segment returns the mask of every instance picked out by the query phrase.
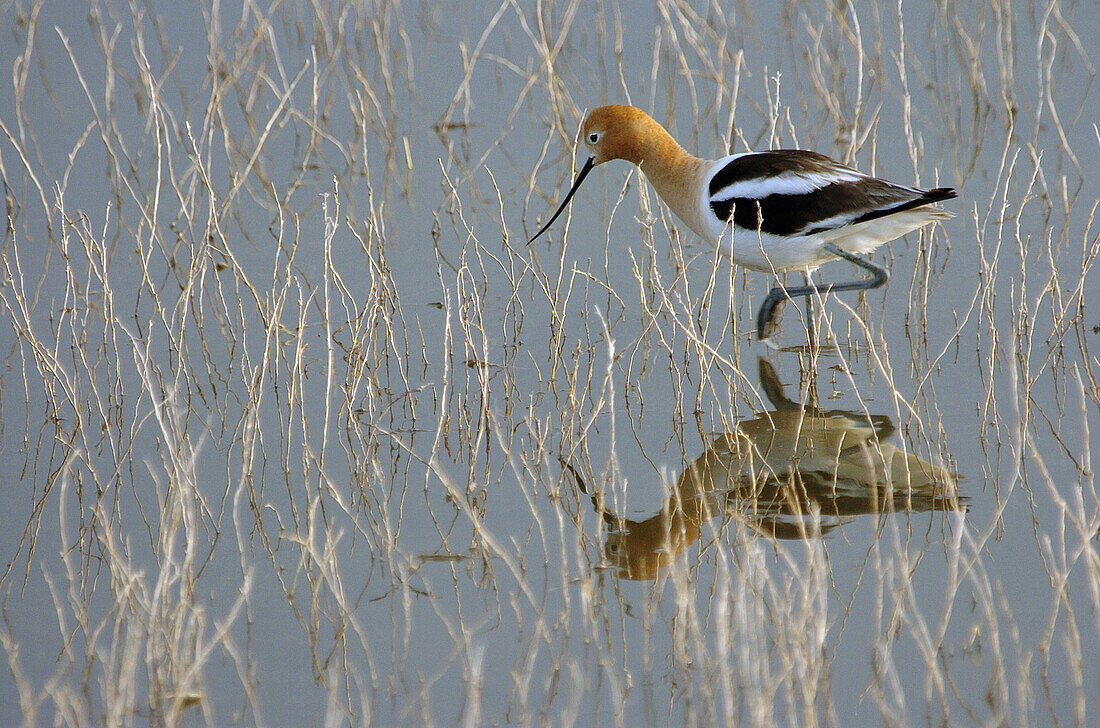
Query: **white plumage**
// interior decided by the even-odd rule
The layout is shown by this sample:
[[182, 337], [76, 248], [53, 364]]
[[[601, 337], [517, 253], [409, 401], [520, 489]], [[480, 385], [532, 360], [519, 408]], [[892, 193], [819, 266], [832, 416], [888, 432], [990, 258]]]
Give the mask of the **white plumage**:
[[775, 329], [777, 308], [786, 298], [822, 293], [868, 289], [883, 285], [889, 277], [886, 270], [858, 256], [933, 221], [950, 217], [951, 213], [931, 205], [957, 196], [953, 188], [924, 190], [865, 175], [816, 152], [801, 150], [776, 150], [731, 155], [715, 161], [702, 160], [686, 152], [662, 126], [638, 108], [627, 106], [605, 106], [594, 109], [583, 122], [581, 138], [591, 153], [557, 211], [530, 240], [540, 237], [563, 211], [588, 173], [596, 165], [618, 158], [637, 164], [665, 203], [690, 228], [731, 256], [735, 263], [751, 269], [781, 273], [794, 270], [810, 273], [824, 263], [841, 257], [870, 272], [873, 278], [825, 285], [772, 289], [758, 313], [758, 336], [766, 339]]

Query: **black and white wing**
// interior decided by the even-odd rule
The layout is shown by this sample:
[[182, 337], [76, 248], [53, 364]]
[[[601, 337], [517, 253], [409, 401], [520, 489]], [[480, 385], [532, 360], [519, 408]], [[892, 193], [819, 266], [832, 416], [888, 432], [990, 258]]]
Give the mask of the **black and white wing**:
[[762, 152], [734, 155], [726, 159], [710, 180], [708, 192], [710, 208], [722, 226], [731, 220], [737, 227], [782, 237], [812, 235], [873, 220], [956, 197], [955, 189], [941, 188], [927, 190], [896, 184], [863, 174], [816, 152], [801, 150], [774, 150]]

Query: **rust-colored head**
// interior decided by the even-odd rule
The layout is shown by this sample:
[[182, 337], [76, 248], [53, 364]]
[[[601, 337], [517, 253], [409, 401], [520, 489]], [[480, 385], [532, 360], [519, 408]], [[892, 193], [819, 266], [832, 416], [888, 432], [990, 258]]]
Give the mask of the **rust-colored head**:
[[668, 135], [660, 125], [642, 110], [632, 106], [609, 105], [596, 108], [589, 113], [582, 125], [582, 139], [595, 165], [615, 159], [622, 159], [637, 164], [642, 164], [648, 150], [654, 148]]
[[577, 175], [572, 186], [559, 207], [549, 220], [528, 242], [532, 242], [544, 233], [566, 208], [584, 179], [594, 166], [610, 160], [621, 159], [640, 165], [650, 156], [667, 155], [673, 150], [679, 150], [679, 146], [663, 128], [645, 112], [635, 107], [620, 105], [610, 105], [594, 108], [582, 123], [581, 140], [590, 155]]

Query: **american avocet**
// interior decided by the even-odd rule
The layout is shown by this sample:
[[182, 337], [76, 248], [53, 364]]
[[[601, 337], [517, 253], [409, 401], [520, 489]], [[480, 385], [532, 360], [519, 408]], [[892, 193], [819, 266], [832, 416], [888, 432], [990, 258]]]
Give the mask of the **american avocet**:
[[[613, 105], [594, 108], [583, 121], [581, 137], [590, 154], [556, 213], [528, 242], [534, 241], [556, 221], [594, 165], [621, 158], [639, 166], [662, 199], [691, 230], [717, 245], [738, 264], [751, 269], [779, 273], [798, 270], [806, 274], [807, 286], [772, 288], [757, 314], [758, 336], [764, 340], [775, 331], [777, 306], [788, 298], [880, 287], [889, 279], [887, 270], [858, 256], [935, 220], [951, 217], [951, 213], [930, 205], [957, 197], [954, 188], [919, 189], [868, 176], [816, 152], [794, 149], [733, 154], [717, 160], [702, 160], [686, 152], [661, 125], [643, 111], [631, 106]], [[809, 275], [822, 264], [841, 257], [871, 273], [871, 278], [815, 286]]]

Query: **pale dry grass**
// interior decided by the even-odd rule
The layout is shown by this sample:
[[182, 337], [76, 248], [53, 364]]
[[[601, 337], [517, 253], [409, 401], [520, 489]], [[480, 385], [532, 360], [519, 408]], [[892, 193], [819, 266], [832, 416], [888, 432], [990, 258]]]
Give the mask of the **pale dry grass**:
[[[1100, 247], [1090, 166], [1100, 134], [1081, 135], [1089, 91], [1062, 84], [1067, 67], [1094, 68], [1067, 9], [1056, 3], [1029, 11], [1029, 30], [1004, 2], [967, 14], [945, 5], [929, 12], [931, 53], [921, 55], [910, 16], [843, 5], [787, 4], [777, 38], [749, 6], [659, 1], [648, 47], [631, 44], [639, 20], [618, 4], [571, 2], [472, 10], [375, 2], [362, 9], [309, 5], [203, 16], [207, 68], [196, 71], [170, 25], [143, 6], [94, 5], [86, 43], [43, 24], [43, 4], [5, 10], [16, 39], [10, 108], [0, 113], [0, 159], [9, 221], [1, 255], [4, 459], [17, 537], [4, 574], [2, 643], [18, 704], [0, 711], [25, 725], [282, 724], [295, 708], [325, 724], [554, 724], [817, 725], [962, 723], [1087, 725], [1097, 717], [1094, 653], [1100, 630], [1100, 515], [1091, 457], [1099, 398], [1094, 267]], [[746, 274], [688, 236], [634, 171], [603, 169], [544, 243], [523, 244], [570, 180], [576, 129], [586, 107], [626, 98], [668, 121], [684, 144], [706, 154], [804, 144], [881, 175], [964, 188], [957, 219], [890, 247], [895, 276], [886, 295], [816, 302], [822, 347], [773, 352], [791, 401], [897, 428], [888, 445], [875, 434], [860, 451], [872, 471], [898, 452], [943, 474], [935, 514], [921, 515], [905, 482], [875, 482], [893, 494], [837, 527], [818, 500], [799, 500], [800, 475], [771, 468], [800, 512], [795, 538], [762, 536], [752, 497], [736, 507], [724, 498], [650, 582], [621, 580], [605, 546], [624, 519], [683, 506], [678, 478], [714, 438], [779, 405], [761, 376], [746, 322], [770, 281]], [[1001, 543], [1023, 524], [1033, 532], [1028, 563], [1042, 564], [1025, 601]], [[744, 49], [775, 43], [785, 70], [767, 69]], [[27, 609], [48, 612], [57, 629], [45, 636], [28, 633]], [[805, 336], [802, 313], [788, 307], [784, 343]], [[81, 122], [54, 130], [42, 97]], [[281, 679], [306, 688], [289, 695], [267, 686]]]

